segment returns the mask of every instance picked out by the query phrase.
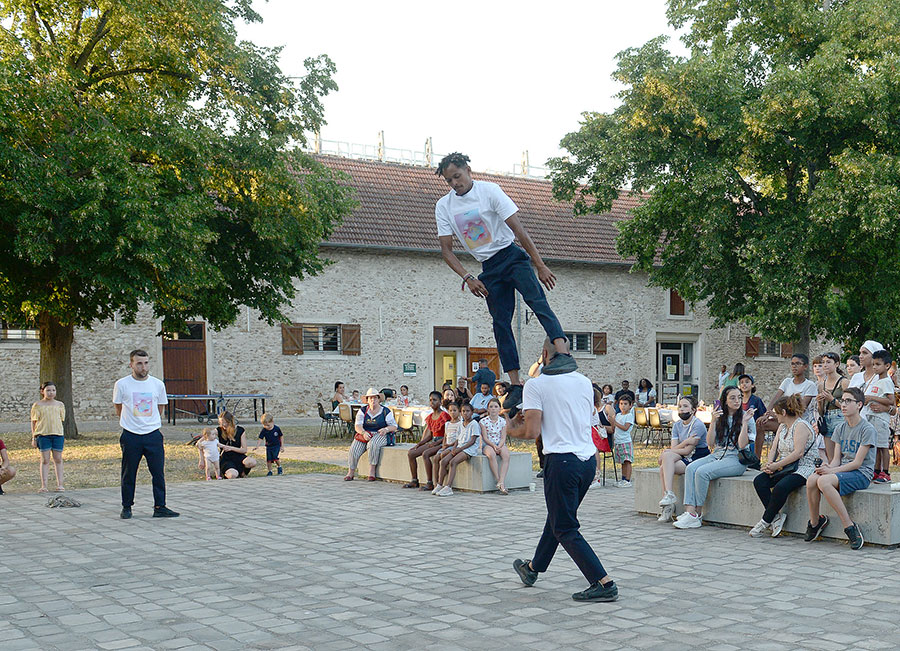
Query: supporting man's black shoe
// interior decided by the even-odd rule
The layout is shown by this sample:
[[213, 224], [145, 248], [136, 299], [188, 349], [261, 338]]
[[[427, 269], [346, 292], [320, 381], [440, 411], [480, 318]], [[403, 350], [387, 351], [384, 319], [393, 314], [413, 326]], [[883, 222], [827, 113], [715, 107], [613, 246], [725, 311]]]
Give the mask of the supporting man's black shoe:
[[131, 519], [132, 517], [132, 509], [129, 507], [123, 507], [120, 513], [120, 518], [123, 519]]
[[513, 567], [519, 576], [523, 584], [529, 587], [533, 586], [538, 577], [538, 573], [530, 567], [530, 561], [528, 560], [524, 561], [520, 559], [516, 559], [513, 563]]
[[581, 602], [612, 602], [618, 600], [618, 588], [613, 580], [603, 585], [598, 581], [584, 591], [572, 594], [573, 600]]
[[153, 516], [151, 517], [178, 517], [180, 514], [174, 511], [165, 506], [161, 506], [157, 507], [154, 507]]

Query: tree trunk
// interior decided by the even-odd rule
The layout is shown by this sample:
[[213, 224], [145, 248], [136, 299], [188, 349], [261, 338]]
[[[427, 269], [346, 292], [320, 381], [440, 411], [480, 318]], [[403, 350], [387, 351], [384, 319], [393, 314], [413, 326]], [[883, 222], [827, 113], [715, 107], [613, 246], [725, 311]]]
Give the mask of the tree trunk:
[[793, 353], [801, 353], [809, 357], [810, 347], [810, 318], [807, 316], [798, 323], [798, 338], [793, 344]]
[[73, 405], [71, 362], [71, 350], [74, 337], [74, 326], [64, 325], [55, 317], [47, 313], [42, 313], [38, 318], [40, 337], [40, 382], [51, 381], [57, 385], [57, 399], [64, 403], [66, 411], [66, 419], [64, 423], [64, 437], [72, 439], [79, 438]]

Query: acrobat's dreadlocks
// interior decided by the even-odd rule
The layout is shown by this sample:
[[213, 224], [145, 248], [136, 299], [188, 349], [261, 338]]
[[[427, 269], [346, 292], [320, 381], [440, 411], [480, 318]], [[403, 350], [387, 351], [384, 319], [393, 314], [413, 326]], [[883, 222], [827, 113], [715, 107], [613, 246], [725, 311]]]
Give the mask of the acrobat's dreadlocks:
[[442, 158], [436, 170], [435, 174], [440, 176], [448, 166], [452, 164], [460, 168], [466, 166], [471, 159], [467, 156], [458, 152], [454, 152]]

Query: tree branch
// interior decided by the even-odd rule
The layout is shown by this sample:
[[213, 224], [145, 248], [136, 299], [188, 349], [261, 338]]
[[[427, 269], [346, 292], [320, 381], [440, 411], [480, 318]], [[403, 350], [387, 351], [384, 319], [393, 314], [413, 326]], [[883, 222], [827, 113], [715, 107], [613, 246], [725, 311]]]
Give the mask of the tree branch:
[[741, 187], [746, 195], [750, 200], [755, 210], [761, 214], [767, 216], [768, 214], [767, 210], [762, 203], [762, 198], [743, 178], [736, 170], [732, 168], [732, 172], [737, 182]]
[[39, 3], [33, 0], [33, 7], [36, 13], [48, 34], [52, 45], [56, 46], [56, 41], [54, 33], [48, 22], [44, 19]]
[[190, 79], [190, 74], [158, 68], [140, 67], [129, 68], [110, 72], [89, 79], [78, 88], [84, 90], [91, 86], [107, 79], [136, 74], [148, 74], [152, 73], [179, 78], [183, 80]]
[[111, 31], [105, 28], [114, 9], [109, 9], [108, 11], [101, 15], [95, 28], [93, 35], [77, 58], [72, 61], [72, 66], [78, 70], [82, 70], [87, 62], [89, 57], [98, 43]]

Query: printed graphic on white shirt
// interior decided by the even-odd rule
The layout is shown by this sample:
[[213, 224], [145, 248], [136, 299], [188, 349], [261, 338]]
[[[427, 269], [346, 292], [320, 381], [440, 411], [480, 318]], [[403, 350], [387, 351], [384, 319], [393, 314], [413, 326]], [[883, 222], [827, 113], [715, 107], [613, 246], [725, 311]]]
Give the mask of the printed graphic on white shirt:
[[133, 410], [133, 416], [140, 418], [151, 418], [153, 414], [153, 393], [144, 393], [132, 392]]
[[453, 216], [458, 229], [464, 239], [464, 243], [470, 251], [476, 249], [491, 243], [492, 239], [491, 233], [485, 221], [482, 217], [478, 209], [471, 209], [467, 211]]

